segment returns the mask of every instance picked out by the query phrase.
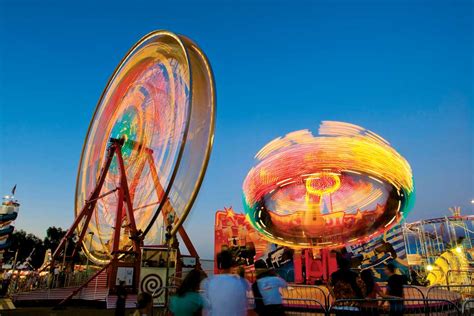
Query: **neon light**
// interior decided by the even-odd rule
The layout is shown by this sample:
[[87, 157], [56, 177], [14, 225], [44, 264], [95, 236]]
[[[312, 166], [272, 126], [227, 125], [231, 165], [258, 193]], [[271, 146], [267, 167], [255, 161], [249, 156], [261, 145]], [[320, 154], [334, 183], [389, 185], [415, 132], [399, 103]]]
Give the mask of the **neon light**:
[[[385, 225], [383, 226], [385, 227], [389, 226], [391, 223], [395, 221], [397, 217], [395, 216]], [[398, 210], [397, 211], [398, 213]]]
[[[340, 188], [341, 182], [339, 175], [331, 173], [323, 172], [325, 173], [316, 174], [306, 179], [305, 184], [306, 189], [308, 194], [319, 195], [328, 194], [332, 193], [336, 191]], [[314, 183], [316, 183], [316, 188]]]
[[383, 182], [376, 178], [371, 176], [369, 176], [369, 178], [380, 183], [384, 183]]

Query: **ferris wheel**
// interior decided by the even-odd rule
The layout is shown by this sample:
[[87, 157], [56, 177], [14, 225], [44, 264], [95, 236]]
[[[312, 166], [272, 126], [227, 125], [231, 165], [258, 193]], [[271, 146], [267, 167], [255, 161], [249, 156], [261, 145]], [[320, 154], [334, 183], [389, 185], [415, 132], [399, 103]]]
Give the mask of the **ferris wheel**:
[[90, 260], [99, 265], [105, 265], [118, 259], [120, 254], [131, 252], [138, 254], [140, 245], [156, 245], [164, 242], [164, 227], [169, 227], [172, 235], [180, 230], [192, 206], [201, 185], [210, 155], [213, 141], [215, 113], [215, 92], [212, 71], [205, 55], [195, 43], [186, 37], [166, 31], [155, 31], [145, 36], [134, 45], [118, 65], [107, 84], [99, 100], [86, 136], [79, 165], [75, 196], [75, 220], [53, 257], [58, 258], [65, 241], [76, 233], [79, 243]]

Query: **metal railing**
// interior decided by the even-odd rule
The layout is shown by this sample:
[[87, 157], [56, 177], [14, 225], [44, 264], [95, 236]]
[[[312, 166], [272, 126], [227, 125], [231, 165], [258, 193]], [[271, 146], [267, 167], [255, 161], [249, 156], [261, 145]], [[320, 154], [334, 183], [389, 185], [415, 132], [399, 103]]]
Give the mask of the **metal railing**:
[[330, 294], [328, 288], [314, 285], [298, 285], [290, 284], [287, 288], [282, 290], [283, 297], [287, 299], [302, 299], [300, 298], [306, 299], [315, 300], [323, 303], [325, 307], [329, 306], [330, 302], [329, 301], [329, 296]]
[[[282, 297], [283, 307], [286, 315], [323, 315], [325, 316], [340, 315], [432, 315], [459, 316], [464, 315], [474, 315], [474, 299], [467, 300], [462, 304], [460, 300], [456, 301], [451, 301], [447, 299], [423, 298], [399, 298], [363, 299], [343, 299], [335, 300], [329, 306], [323, 301], [313, 298]], [[260, 298], [255, 299], [250, 291], [248, 294], [248, 309], [255, 309], [256, 306], [255, 301], [264, 299]], [[169, 295], [168, 299], [175, 293], [176, 287], [168, 287]], [[163, 293], [166, 288], [159, 288], [154, 291]], [[165, 305], [168, 306], [168, 300]]]
[[[406, 298], [421, 299], [425, 299], [426, 297], [425, 293], [419, 288], [421, 287], [410, 285], [404, 285], [403, 287], [404, 297]], [[334, 296], [332, 291], [328, 291], [327, 303], [326, 307], [332, 304], [332, 302], [336, 301], [336, 298]], [[385, 292], [386, 286], [380, 286], [384, 293]]]
[[[327, 308], [325, 303], [313, 298], [302, 298], [286, 297], [282, 297], [282, 304], [285, 311], [290, 311], [292, 315], [308, 315], [308, 313], [315, 313], [325, 315]], [[263, 298], [255, 298], [250, 290], [247, 294], [248, 308], [253, 310], [257, 307], [257, 302], [263, 303]]]
[[474, 315], [474, 299], [469, 299], [465, 301], [464, 301], [462, 305], [462, 315], [466, 316], [469, 315]]
[[421, 287], [410, 285], [404, 285], [404, 297], [407, 298], [426, 299], [425, 294], [420, 288]]
[[60, 288], [75, 287], [80, 286], [86, 282], [87, 280], [95, 271], [80, 271], [82, 272], [74, 271], [76, 272], [66, 273], [50, 274], [40, 275], [33, 272], [26, 275], [13, 275], [10, 280], [8, 292], [12, 294], [23, 292], [28, 292], [36, 290]]
[[450, 287], [452, 285], [474, 285], [474, 269], [460, 269], [456, 270], [452, 269], [453, 270], [448, 270], [446, 274], [446, 285]]
[[386, 299], [352, 299], [336, 300], [329, 308], [326, 314], [327, 316], [336, 315], [427, 315], [443, 315], [450, 316], [452, 315], [461, 316], [461, 309], [459, 305], [447, 300], [427, 299]]
[[293, 315], [308, 315], [308, 312], [314, 315], [320, 314], [321, 315], [325, 315], [327, 311], [326, 306], [318, 300], [313, 299], [287, 298], [283, 298], [283, 305], [285, 312], [290, 313]]
[[466, 299], [470, 299], [474, 298], [474, 285], [439, 285], [435, 286], [432, 286], [428, 288], [426, 296], [427, 299], [444, 299], [453, 301], [457, 301]]

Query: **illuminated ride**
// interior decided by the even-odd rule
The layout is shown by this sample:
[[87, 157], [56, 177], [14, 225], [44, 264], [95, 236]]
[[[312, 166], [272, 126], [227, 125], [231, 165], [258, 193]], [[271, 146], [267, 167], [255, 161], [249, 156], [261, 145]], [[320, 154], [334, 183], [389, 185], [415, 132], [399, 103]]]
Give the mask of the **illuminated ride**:
[[411, 168], [407, 161], [386, 141], [374, 133], [352, 124], [326, 121], [321, 124], [318, 135], [314, 136], [307, 130], [293, 132], [272, 141], [262, 148], [256, 156], [258, 164], [250, 170], [243, 184], [244, 204], [249, 221], [266, 239], [274, 243], [294, 248], [323, 248], [328, 249], [357, 244], [370, 240], [386, 231], [402, 220], [410, 210], [414, 197], [414, 187]]
[[7, 195], [3, 197], [2, 205], [1, 203], [0, 208], [0, 262], [3, 263], [3, 253], [8, 250], [12, 243], [11, 237], [14, 230], [13, 222], [17, 218], [20, 207], [20, 203], [16, 200], [14, 196], [16, 188], [16, 184], [12, 190], [11, 195]]
[[472, 284], [474, 272], [472, 268], [474, 265], [474, 215], [462, 215], [459, 207], [449, 208], [453, 216], [448, 216], [421, 220], [403, 225], [403, 231], [408, 257], [408, 262], [412, 269], [418, 273], [421, 279], [425, 279], [431, 285], [460, 285]]
[[473, 271], [469, 269], [469, 263], [465, 249], [461, 246], [457, 246], [452, 249], [447, 250], [436, 259], [432, 265], [431, 264], [426, 267], [427, 273], [427, 280], [430, 286], [437, 285], [471, 285], [473, 278]]
[[63, 259], [66, 242], [76, 233], [78, 249], [82, 244], [83, 251], [91, 261], [107, 270], [109, 288], [115, 287], [118, 277], [133, 271], [132, 287], [136, 289], [139, 281], [142, 245], [162, 245], [178, 232], [191, 254], [198, 259], [198, 255], [182, 226], [200, 189], [211, 151], [214, 129], [215, 103], [214, 79], [208, 60], [198, 46], [187, 37], [164, 31], [155, 31], [145, 36], [131, 48], [112, 75], [99, 101], [89, 127], [83, 148], [78, 172], [75, 199], [75, 221], [52, 256], [51, 271], [55, 268], [55, 263]]

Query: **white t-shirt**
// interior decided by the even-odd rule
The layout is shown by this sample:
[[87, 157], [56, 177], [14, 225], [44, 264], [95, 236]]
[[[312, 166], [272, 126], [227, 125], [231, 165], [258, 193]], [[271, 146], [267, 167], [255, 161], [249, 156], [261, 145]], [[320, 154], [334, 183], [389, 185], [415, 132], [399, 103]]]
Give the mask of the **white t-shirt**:
[[204, 297], [207, 311], [209, 316], [243, 316], [247, 315], [247, 307], [248, 305], [246, 291], [247, 293], [246, 285], [239, 276], [230, 274], [220, 274], [222, 275], [217, 275], [204, 280], [201, 287], [204, 292]]

